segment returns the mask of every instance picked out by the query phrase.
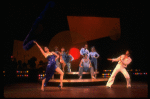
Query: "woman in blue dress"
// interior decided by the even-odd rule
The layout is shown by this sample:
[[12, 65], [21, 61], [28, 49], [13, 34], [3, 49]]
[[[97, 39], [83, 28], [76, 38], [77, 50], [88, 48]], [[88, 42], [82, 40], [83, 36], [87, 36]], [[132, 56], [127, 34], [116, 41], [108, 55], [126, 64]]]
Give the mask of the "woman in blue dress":
[[[62, 84], [63, 80], [63, 78], [64, 74], [60, 68], [56, 66], [56, 61], [59, 57], [59, 55], [54, 52], [49, 52], [49, 49], [46, 47], [44, 47], [44, 51], [39, 44], [35, 41], [33, 41], [37, 46], [40, 50], [41, 52], [44, 56], [44, 57], [48, 59], [48, 64], [46, 70], [46, 76], [43, 78], [42, 83], [41, 90], [44, 91], [44, 86], [46, 86], [46, 85], [50, 79], [51, 79], [54, 74], [55, 71], [59, 73], [60, 75], [60, 85], [58, 86], [60, 89], [61, 90], [63, 86], [63, 82]], [[55, 57], [56, 55], [56, 59]]]

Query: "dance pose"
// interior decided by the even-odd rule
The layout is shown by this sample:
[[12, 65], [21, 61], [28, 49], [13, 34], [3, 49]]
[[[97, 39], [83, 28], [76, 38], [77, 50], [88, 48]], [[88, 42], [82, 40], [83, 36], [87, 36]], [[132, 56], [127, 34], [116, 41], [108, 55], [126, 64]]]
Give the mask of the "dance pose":
[[91, 57], [91, 62], [94, 68], [95, 68], [95, 72], [97, 72], [97, 58], [99, 58], [99, 54], [96, 52], [95, 47], [92, 47], [91, 50], [92, 52], [89, 53], [89, 57]]
[[[46, 85], [50, 79], [51, 79], [54, 74], [55, 71], [59, 73], [60, 75], [60, 85], [58, 86], [60, 89], [61, 90], [63, 86], [63, 82], [62, 84], [64, 74], [60, 68], [58, 67], [56, 67], [56, 61], [59, 57], [58, 54], [57, 54], [54, 52], [49, 52], [49, 49], [46, 47], [44, 47], [44, 50], [43, 50], [39, 44], [35, 41], [33, 41], [37, 46], [39, 48], [41, 52], [44, 56], [44, 57], [48, 59], [48, 64], [46, 70], [46, 76], [43, 78], [42, 83], [41, 90], [44, 91], [44, 86], [46, 86]], [[45, 50], [45, 52], [43, 51]], [[56, 59], [55, 57], [56, 55]]]
[[85, 53], [86, 54], [88, 55], [89, 53], [88, 46], [89, 45], [85, 44], [84, 49], [83, 47], [80, 51], [80, 55], [81, 54], [83, 58]]
[[74, 59], [72, 56], [72, 54], [71, 56], [67, 50], [65, 58], [65, 62], [67, 66], [67, 71], [70, 72], [71, 72], [71, 61], [75, 60]]
[[84, 59], [83, 57], [79, 65], [79, 79], [82, 79], [82, 76], [83, 70], [87, 72], [88, 71], [90, 70], [92, 80], [93, 79], [95, 79], [94, 75], [94, 71], [92, 65], [91, 67], [91, 63], [90, 59], [89, 59], [87, 54], [84, 54]]
[[130, 54], [128, 50], [127, 50], [125, 55], [121, 55], [120, 57], [113, 59], [107, 59], [110, 61], [114, 62], [118, 62], [118, 63], [116, 67], [113, 71], [113, 72], [106, 85], [107, 88], [111, 88], [112, 84], [114, 83], [115, 77], [119, 71], [120, 72], [124, 75], [125, 79], [126, 77], [127, 84], [127, 88], [131, 88], [131, 82], [130, 77], [126, 69], [124, 69], [128, 67], [126, 66], [129, 65], [132, 61], [131, 57], [130, 59]]
[[65, 48], [62, 47], [61, 49], [60, 56], [60, 62], [62, 66], [63, 70], [64, 73], [64, 69], [66, 65], [65, 60], [66, 53], [65, 52]]

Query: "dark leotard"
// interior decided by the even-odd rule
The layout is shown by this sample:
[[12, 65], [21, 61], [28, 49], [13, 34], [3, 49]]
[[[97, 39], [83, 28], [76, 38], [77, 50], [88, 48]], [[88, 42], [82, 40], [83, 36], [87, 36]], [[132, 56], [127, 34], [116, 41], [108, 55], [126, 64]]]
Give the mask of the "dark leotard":
[[50, 55], [46, 58], [48, 59], [48, 64], [46, 70], [46, 75], [43, 79], [47, 78], [46, 79], [45, 84], [43, 85], [47, 86], [46, 85], [50, 79], [51, 79], [54, 74], [57, 67], [56, 65], [55, 56], [54, 55]]

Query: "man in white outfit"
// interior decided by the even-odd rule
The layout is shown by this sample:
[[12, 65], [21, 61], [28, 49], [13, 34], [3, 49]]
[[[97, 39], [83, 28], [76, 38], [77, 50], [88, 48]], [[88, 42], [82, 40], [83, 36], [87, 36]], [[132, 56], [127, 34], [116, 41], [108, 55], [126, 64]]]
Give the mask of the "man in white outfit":
[[126, 69], [124, 69], [128, 67], [126, 66], [129, 65], [132, 61], [131, 57], [130, 59], [130, 54], [128, 50], [127, 50], [125, 55], [121, 55], [120, 57], [113, 59], [107, 59], [110, 61], [114, 62], [118, 62], [117, 66], [116, 67], [113, 71], [113, 72], [106, 85], [107, 88], [111, 88], [112, 84], [114, 83], [115, 77], [119, 71], [120, 72], [124, 75], [125, 79], [126, 77], [127, 84], [127, 88], [131, 88], [131, 82], [130, 77]]
[[81, 47], [80, 53], [82, 56], [83, 58], [85, 53], [86, 54], [89, 55], [88, 44], [84, 44], [86, 45], [82, 48]]

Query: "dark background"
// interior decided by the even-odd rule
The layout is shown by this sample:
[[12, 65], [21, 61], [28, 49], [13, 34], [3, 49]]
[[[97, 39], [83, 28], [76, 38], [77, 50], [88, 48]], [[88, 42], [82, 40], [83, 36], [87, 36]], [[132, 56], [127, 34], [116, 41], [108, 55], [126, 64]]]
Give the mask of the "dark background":
[[[40, 45], [47, 46], [52, 38], [53, 37], [58, 33], [62, 31], [69, 30], [69, 26], [67, 20], [67, 16], [86, 16], [105, 17], [109, 17], [120, 18], [121, 22], [121, 37], [120, 39], [116, 41], [112, 40], [108, 37], [91, 41], [88, 41], [89, 47], [95, 46], [97, 50], [97, 51], [101, 56], [101, 58], [99, 58], [99, 65], [100, 65], [99, 69], [112, 69], [114, 68], [116, 63], [114, 65], [106, 60], [108, 57], [113, 58], [113, 57], [117, 57], [121, 54], [125, 53], [125, 50], [128, 49], [132, 50], [132, 56], [133, 61], [129, 68], [136, 69], [140, 69], [146, 71], [147, 71], [148, 67], [146, 63], [145, 64], [146, 56], [146, 37], [145, 24], [144, 19], [146, 18], [145, 15], [146, 10], [145, 7], [146, 2], [122, 2], [118, 2], [110, 1], [112, 2], [104, 1], [88, 1], [84, 2], [80, 0], [81, 1], [55, 1], [56, 4], [54, 8], [49, 10], [50, 13], [46, 13], [46, 17], [44, 19], [42, 23], [43, 27], [43, 29], [42, 33], [38, 34], [38, 40]], [[13, 40], [19, 40], [23, 41], [29, 32], [34, 22], [43, 10], [48, 1], [44, 0], [45, 1], [35, 1], [37, 2], [29, 1], [17, 1], [15, 2], [13, 1], [5, 3], [4, 18], [5, 28], [3, 35], [4, 33], [5, 39], [3, 42], [4, 46], [4, 60], [5, 64], [2, 66], [7, 66], [7, 62], [9, 61], [13, 51]]]

